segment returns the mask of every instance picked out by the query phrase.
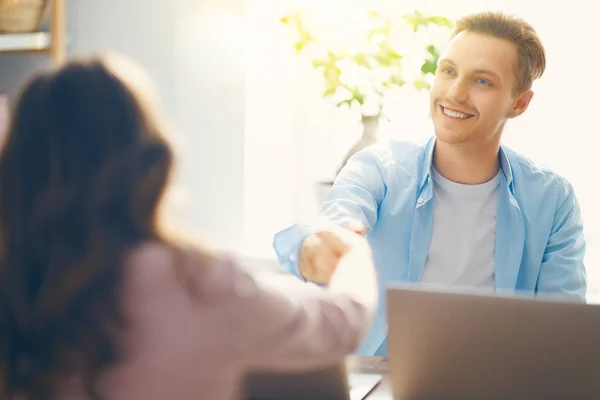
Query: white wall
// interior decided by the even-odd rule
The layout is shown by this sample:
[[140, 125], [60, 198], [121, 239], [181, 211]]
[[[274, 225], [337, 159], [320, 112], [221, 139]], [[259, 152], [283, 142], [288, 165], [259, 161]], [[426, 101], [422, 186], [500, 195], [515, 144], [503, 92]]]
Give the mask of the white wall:
[[[124, 53], [141, 63], [154, 78], [174, 126], [178, 129], [177, 143], [180, 154], [178, 180], [181, 187], [185, 187], [176, 215], [177, 221], [184, 228], [197, 231], [210, 240], [226, 245], [240, 246], [243, 233], [243, 156], [244, 106], [244, 73], [242, 59], [233, 52], [238, 50], [239, 44], [231, 33], [244, 10], [243, 0], [74, 0], [68, 2], [69, 54], [108, 50]], [[47, 62], [44, 57], [10, 55], [0, 57], [0, 90], [14, 94], [28, 74]]]
[[189, 194], [185, 208], [187, 217], [213, 240], [228, 246], [240, 246], [243, 239], [243, 217], [244, 185], [243, 176], [244, 156], [245, 92], [244, 49], [243, 0], [180, 0], [175, 35], [176, 121], [187, 135], [182, 147], [182, 180]]
[[599, 181], [595, 164], [598, 143], [597, 136], [600, 130], [597, 124], [597, 95], [600, 91], [600, 81], [594, 78], [594, 66], [600, 64], [600, 52], [590, 49], [590, 44], [600, 33], [594, 14], [595, 6], [583, 0], [570, 0], [568, 7], [550, 7], [541, 0], [530, 0], [522, 2], [515, 0], [505, 0], [506, 9], [516, 13], [532, 23], [542, 38], [547, 51], [547, 71], [534, 88], [536, 94], [528, 111], [509, 126], [504, 141], [517, 150], [554, 169], [564, 176], [573, 184], [582, 209], [586, 239], [588, 247], [586, 259], [591, 290], [600, 295], [600, 211], [597, 206], [600, 202]]

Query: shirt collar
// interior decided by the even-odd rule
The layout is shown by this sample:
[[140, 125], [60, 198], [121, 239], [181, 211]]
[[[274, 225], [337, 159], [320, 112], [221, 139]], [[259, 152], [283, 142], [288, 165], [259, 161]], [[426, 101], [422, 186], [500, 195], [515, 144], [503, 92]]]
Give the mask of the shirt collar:
[[[428, 181], [432, 178], [433, 156], [436, 140], [434, 136], [427, 143], [425, 149], [424, 167], [419, 188], [422, 190]], [[514, 188], [513, 183], [513, 175], [512, 170], [507, 152], [504, 146], [500, 145], [499, 153], [501, 169], [506, 179], [506, 182], [512, 194]]]

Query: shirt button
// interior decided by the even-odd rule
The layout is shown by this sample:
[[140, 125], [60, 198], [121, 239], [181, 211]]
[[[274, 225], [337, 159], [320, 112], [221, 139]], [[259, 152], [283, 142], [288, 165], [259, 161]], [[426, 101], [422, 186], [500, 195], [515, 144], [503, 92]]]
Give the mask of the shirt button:
[[422, 197], [418, 199], [418, 204], [422, 204], [424, 201]]

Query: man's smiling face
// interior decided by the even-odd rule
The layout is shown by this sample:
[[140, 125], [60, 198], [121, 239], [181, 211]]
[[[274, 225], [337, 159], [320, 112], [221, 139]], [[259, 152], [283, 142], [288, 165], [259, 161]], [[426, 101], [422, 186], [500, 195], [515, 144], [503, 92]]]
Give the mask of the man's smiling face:
[[529, 90], [517, 93], [518, 52], [516, 45], [507, 40], [482, 33], [463, 31], [451, 40], [441, 57], [431, 91], [431, 113], [437, 139], [450, 144], [464, 145], [487, 141], [500, 134], [507, 119], [517, 116], [525, 110], [533, 93]]

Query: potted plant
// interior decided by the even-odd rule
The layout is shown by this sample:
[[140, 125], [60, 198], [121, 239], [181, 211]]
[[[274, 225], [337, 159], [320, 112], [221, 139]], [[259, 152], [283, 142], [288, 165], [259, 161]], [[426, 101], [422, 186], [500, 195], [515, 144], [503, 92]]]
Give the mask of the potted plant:
[[[321, 33], [329, 27], [316, 24], [310, 13], [301, 10], [281, 18], [280, 22], [292, 29], [295, 35], [294, 49], [297, 53], [309, 57], [314, 68], [321, 72], [324, 82], [323, 97], [332, 99], [338, 107], [348, 107], [359, 112], [362, 126], [362, 136], [350, 149], [342, 161], [338, 172], [353, 154], [377, 141], [380, 118], [387, 118], [385, 110], [385, 99], [390, 90], [407, 85], [411, 85], [418, 90], [428, 90], [430, 86], [429, 82], [436, 70], [441, 50], [427, 31], [434, 27], [444, 29], [449, 34], [452, 23], [448, 18], [436, 15], [428, 15], [416, 9], [413, 13], [396, 15], [366, 10], [363, 18], [365, 22], [358, 43], [328, 43]], [[404, 62], [407, 44], [419, 40], [422, 47], [419, 63], [420, 71], [408, 71]]]

